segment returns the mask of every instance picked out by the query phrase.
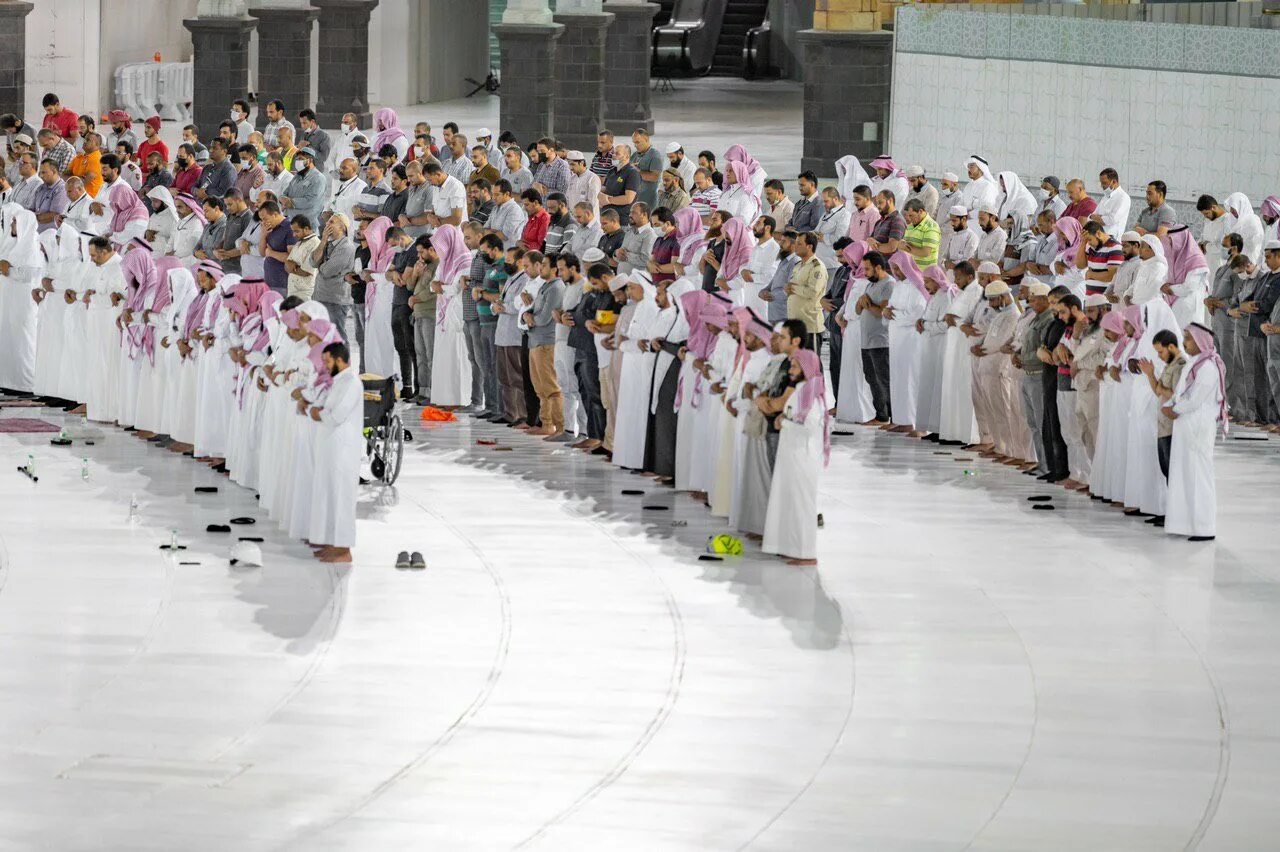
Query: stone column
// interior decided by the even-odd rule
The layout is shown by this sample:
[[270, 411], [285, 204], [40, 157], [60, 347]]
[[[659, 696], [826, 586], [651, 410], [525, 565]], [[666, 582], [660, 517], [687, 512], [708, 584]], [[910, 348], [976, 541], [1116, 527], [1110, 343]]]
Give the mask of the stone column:
[[660, 7], [655, 3], [630, 0], [603, 3], [603, 10], [615, 16], [605, 39], [605, 123], [620, 139], [641, 126], [652, 133], [653, 120], [650, 96], [650, 75], [653, 19]]
[[25, 111], [25, 18], [34, 8], [33, 3], [19, 0], [3, 0], [0, 4], [0, 113], [11, 113], [22, 117]]
[[184, 20], [183, 25], [192, 33], [193, 49], [193, 122], [205, 139], [213, 138], [221, 121], [227, 117], [232, 100], [246, 97], [248, 89], [248, 54], [251, 34], [257, 21], [247, 15], [243, 2], [206, 3], [202, 1], [198, 9], [200, 17]]
[[370, 123], [368, 96], [368, 43], [370, 14], [379, 0], [311, 0], [319, 10], [319, 59], [317, 121], [323, 127], [338, 127], [344, 113], [355, 113], [359, 127], [368, 127]]
[[887, 145], [892, 71], [892, 33], [881, 30], [881, 14], [878, 0], [817, 0], [814, 15], [814, 28], [797, 33], [803, 49], [804, 77], [804, 109], [802, 170], [811, 170], [821, 176], [833, 176], [835, 159], [851, 153], [864, 162], [883, 152]]
[[594, 10], [590, 8], [590, 3], [579, 0], [580, 11], [567, 11], [568, 0], [560, 0], [554, 21], [566, 27], [556, 50], [555, 70], [554, 129], [556, 137], [571, 149], [593, 150], [598, 132], [604, 127], [605, 79], [605, 37], [614, 15], [600, 12], [600, 4], [597, 0]]
[[555, 126], [556, 47], [566, 27], [562, 24], [555, 23], [546, 0], [510, 0], [501, 23], [492, 28], [498, 39], [500, 51], [500, 110], [499, 127], [514, 134], [522, 147], [542, 137], [551, 135]]
[[248, 12], [261, 23], [258, 28], [258, 75], [257, 90], [259, 105], [255, 124], [260, 131], [268, 123], [264, 104], [274, 99], [283, 100], [290, 120], [296, 124], [296, 112], [310, 105], [312, 25], [320, 12], [317, 8], [307, 5], [297, 6], [264, 6], [252, 9]]

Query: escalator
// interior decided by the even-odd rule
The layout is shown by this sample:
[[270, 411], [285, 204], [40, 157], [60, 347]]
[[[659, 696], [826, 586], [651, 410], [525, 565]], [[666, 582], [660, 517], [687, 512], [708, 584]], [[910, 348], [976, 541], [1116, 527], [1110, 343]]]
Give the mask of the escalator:
[[651, 72], [658, 77], [713, 75], [755, 77], [770, 74], [768, 0], [659, 0], [660, 9], [655, 18], [652, 40]]

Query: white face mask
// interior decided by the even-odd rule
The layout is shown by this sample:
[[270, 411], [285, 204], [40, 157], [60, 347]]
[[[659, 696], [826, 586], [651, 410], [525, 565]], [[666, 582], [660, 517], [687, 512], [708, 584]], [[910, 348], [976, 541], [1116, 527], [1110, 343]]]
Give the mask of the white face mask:
[[240, 170], [248, 170], [252, 167], [250, 161], [242, 160], [240, 163]]
[[415, 146], [414, 149], [416, 157], [422, 157], [426, 153], [426, 149], [422, 146]]
[[342, 122], [342, 129], [344, 133], [349, 133], [354, 129], [351, 124], [347, 122]]
[[307, 166], [305, 161], [301, 160], [294, 161], [293, 167], [294, 171], [300, 173], [306, 170]]

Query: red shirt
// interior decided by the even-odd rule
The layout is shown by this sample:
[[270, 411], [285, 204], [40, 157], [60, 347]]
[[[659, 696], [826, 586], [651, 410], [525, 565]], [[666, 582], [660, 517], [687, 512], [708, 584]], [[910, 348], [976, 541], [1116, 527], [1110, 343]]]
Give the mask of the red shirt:
[[1070, 203], [1063, 212], [1062, 218], [1074, 218], [1078, 220], [1083, 224], [1087, 221], [1089, 216], [1093, 214], [1097, 208], [1096, 202], [1090, 197], [1087, 197], [1081, 201]]
[[163, 163], [168, 163], [170, 158], [170, 152], [165, 143], [157, 135], [154, 140], [146, 139], [139, 144], [137, 154], [144, 177], [148, 175], [149, 171], [148, 161], [149, 154], [153, 152], [158, 152], [161, 156]]
[[65, 139], [74, 140], [77, 132], [78, 115], [70, 109], [64, 107], [57, 113], [52, 115], [46, 114], [43, 120], [42, 128], [52, 129]]
[[181, 193], [192, 193], [202, 173], [202, 168], [198, 166], [192, 166], [184, 170], [175, 171], [172, 188], [174, 197]]
[[541, 251], [549, 228], [550, 218], [549, 214], [545, 209], [541, 209], [529, 218], [522, 233], [521, 244], [526, 250], [535, 251]]

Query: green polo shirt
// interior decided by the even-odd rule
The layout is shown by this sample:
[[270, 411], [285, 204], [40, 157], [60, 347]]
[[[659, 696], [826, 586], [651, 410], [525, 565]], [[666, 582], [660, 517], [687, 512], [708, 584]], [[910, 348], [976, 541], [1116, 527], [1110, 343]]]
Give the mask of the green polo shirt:
[[904, 239], [906, 243], [914, 248], [925, 248], [928, 252], [923, 256], [915, 255], [916, 263], [922, 270], [937, 263], [940, 245], [941, 233], [940, 226], [926, 213], [917, 225], [908, 225], [905, 232]]

